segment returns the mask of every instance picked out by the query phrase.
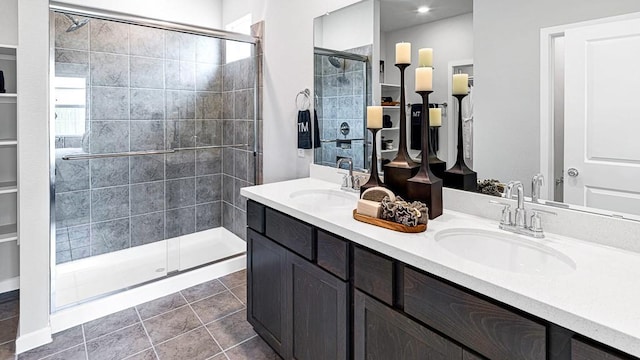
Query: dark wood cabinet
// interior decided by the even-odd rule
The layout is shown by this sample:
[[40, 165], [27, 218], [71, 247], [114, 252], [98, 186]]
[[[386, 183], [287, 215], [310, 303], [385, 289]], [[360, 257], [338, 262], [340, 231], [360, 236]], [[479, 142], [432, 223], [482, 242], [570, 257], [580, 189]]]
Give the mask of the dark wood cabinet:
[[389, 305], [393, 305], [393, 271], [394, 265], [392, 259], [385, 257], [363, 248], [356, 246], [354, 249], [354, 283], [355, 287], [376, 298]]
[[317, 266], [294, 254], [289, 252], [288, 256], [287, 291], [288, 311], [292, 311], [291, 328], [288, 333], [291, 337], [287, 347], [291, 352], [291, 356], [285, 357], [300, 360], [322, 360], [326, 359], [347, 360], [349, 353], [349, 304], [348, 283], [328, 273]]
[[344, 360], [348, 359], [387, 360], [437, 359], [448, 360], [520, 359], [527, 360], [607, 360], [638, 359], [587, 339], [571, 331], [450, 282], [330, 233], [258, 203], [250, 201], [247, 205], [247, 245], [248, 301], [247, 316], [257, 333], [286, 360]]
[[599, 347], [594, 346], [580, 340], [576, 339], [571, 339], [571, 345], [572, 353], [571, 360], [630, 360], [635, 358], [626, 356], [621, 354], [614, 354], [614, 353]]
[[461, 347], [442, 337], [390, 307], [361, 292], [356, 290], [354, 296], [354, 360], [402, 360], [435, 359], [450, 360], [463, 359], [463, 352]]
[[[278, 235], [279, 239], [272, 239], [255, 231], [252, 227], [247, 229], [247, 253], [248, 299], [247, 318], [258, 334], [284, 359], [307, 360], [348, 360], [350, 352], [350, 306], [349, 283], [333, 275], [312, 262], [298, 255], [280, 244], [288, 244], [299, 250], [308, 248], [309, 238], [298, 239], [301, 229], [305, 229], [304, 224], [297, 226], [293, 236], [285, 238], [287, 231], [282, 229], [268, 231], [277, 227], [268, 222], [276, 219], [279, 224], [289, 221], [278, 214], [267, 208], [265, 229], [267, 234]], [[305, 251], [307, 255], [314, 251]]]
[[287, 251], [282, 247], [251, 229], [247, 229], [247, 275], [248, 279], [247, 294], [247, 318], [259, 335], [278, 353], [283, 354], [283, 342], [288, 320], [290, 313], [286, 307], [286, 293]]
[[416, 270], [407, 267], [404, 274], [404, 279], [405, 312], [443, 333], [447, 334], [464, 345], [491, 359], [505, 359], [546, 360], [546, 329], [544, 325], [523, 317], [504, 308]]

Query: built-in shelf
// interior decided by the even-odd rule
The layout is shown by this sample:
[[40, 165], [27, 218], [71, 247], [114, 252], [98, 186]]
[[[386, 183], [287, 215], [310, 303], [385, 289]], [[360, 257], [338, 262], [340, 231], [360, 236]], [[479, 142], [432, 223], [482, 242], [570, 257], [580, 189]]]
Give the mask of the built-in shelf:
[[17, 232], [17, 225], [15, 224], [8, 224], [10, 225], [6, 225], [0, 226], [0, 243], [8, 242], [11, 241], [15, 241], [18, 239]]
[[396, 149], [392, 149], [390, 150], [381, 150], [381, 153], [390, 153], [395, 152], [398, 150]]
[[399, 130], [399, 127], [392, 127], [390, 128], [383, 128], [380, 130], [386, 131], [384, 130], [388, 131], [392, 131]]
[[394, 105], [396, 106], [382, 106], [383, 109], [398, 109], [401, 107], [398, 105]]
[[[18, 188], [16, 180], [17, 156], [17, 147], [18, 143], [16, 134], [17, 122], [17, 106], [18, 98], [16, 89], [17, 47], [13, 45], [0, 44], [0, 69], [4, 73], [6, 93], [0, 93], [0, 219], [0, 243], [18, 241], [17, 230], [17, 198]], [[6, 27], [0, 26], [4, 32]]]
[[18, 193], [17, 192], [17, 182], [0, 182], [0, 194]]
[[396, 84], [385, 83], [381, 83], [379, 84], [383, 87], [387, 87], [400, 88], [400, 85]]
[[13, 56], [15, 61], [15, 57], [17, 46], [13, 45], [10, 45], [0, 44], [0, 55], [6, 55]]
[[0, 139], [0, 146], [8, 146], [17, 145], [17, 140], [15, 139]]

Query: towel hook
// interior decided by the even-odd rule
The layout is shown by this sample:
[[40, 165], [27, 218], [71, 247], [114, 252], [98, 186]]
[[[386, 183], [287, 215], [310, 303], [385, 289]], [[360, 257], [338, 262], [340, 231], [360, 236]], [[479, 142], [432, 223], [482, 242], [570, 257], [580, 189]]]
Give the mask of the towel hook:
[[[310, 101], [311, 91], [307, 88], [305, 88], [305, 89], [299, 92], [296, 96], [295, 100], [296, 106], [299, 111], [308, 110], [310, 107], [311, 102]], [[301, 99], [300, 96], [304, 96]]]

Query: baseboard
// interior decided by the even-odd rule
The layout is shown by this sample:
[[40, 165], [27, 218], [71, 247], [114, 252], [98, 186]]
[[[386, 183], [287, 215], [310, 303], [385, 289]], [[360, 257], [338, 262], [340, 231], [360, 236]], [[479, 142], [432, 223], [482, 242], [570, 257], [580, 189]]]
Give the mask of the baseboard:
[[98, 318], [171, 294], [186, 288], [244, 269], [246, 265], [246, 255], [236, 257], [170, 277], [145, 285], [61, 310], [51, 314], [50, 319], [51, 330], [56, 333]]
[[18, 290], [19, 288], [19, 277], [13, 277], [15, 278], [11, 278], [4, 280], [0, 281], [0, 294], [11, 291]]
[[49, 326], [27, 334], [21, 335], [17, 338], [15, 343], [16, 349], [16, 354], [22, 353], [51, 342], [52, 340], [52, 336], [51, 328]]

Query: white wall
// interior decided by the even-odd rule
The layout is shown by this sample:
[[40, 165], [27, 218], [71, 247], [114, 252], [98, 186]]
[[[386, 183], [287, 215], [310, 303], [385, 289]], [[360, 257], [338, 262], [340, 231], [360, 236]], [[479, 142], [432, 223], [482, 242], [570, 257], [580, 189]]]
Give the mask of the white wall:
[[636, 0], [611, 0], [604, 3], [599, 1], [565, 0], [515, 1], [509, 0], [474, 0], [474, 70], [475, 74], [474, 101], [474, 141], [475, 153], [474, 166], [479, 178], [492, 177], [504, 180], [514, 180], [529, 181], [533, 175], [539, 171], [539, 123], [540, 89], [539, 32], [541, 28], [640, 11], [640, 3]]
[[169, 21], [218, 29], [222, 27], [222, 0], [183, 0], [179, 1], [171, 0], [154, 0], [151, 2], [147, 1], [131, 0], [63, 0], [59, 1], [66, 4], [107, 10], [141, 16], [156, 19]]
[[448, 91], [448, 65], [449, 61], [472, 59], [474, 49], [473, 14], [469, 13], [425, 24], [390, 32], [384, 34], [385, 42], [382, 46], [385, 54], [385, 83], [400, 84], [400, 71], [394, 66], [395, 58], [395, 44], [399, 42], [410, 42], [412, 46], [412, 65], [405, 70], [405, 86], [407, 103], [422, 103], [421, 97], [415, 93], [415, 71], [418, 61], [418, 49], [428, 47], [433, 48], [434, 54], [434, 64], [433, 87], [434, 91], [429, 98], [430, 103], [438, 103], [449, 102], [448, 117], [443, 119], [443, 125], [440, 131], [440, 145], [441, 153], [440, 158], [447, 161], [448, 136], [449, 127], [457, 118], [450, 103]]
[[19, 222], [20, 250], [20, 316], [19, 335], [15, 345], [18, 352], [37, 346], [50, 339], [49, 320], [49, 266], [50, 262], [49, 247], [49, 125], [48, 107], [49, 91], [48, 81], [49, 73], [49, 21], [48, 0], [19, 1], [18, 14], [18, 42], [19, 46], [17, 63], [18, 99], [18, 143]]
[[222, 0], [221, 24], [221, 28], [224, 29], [224, 27], [230, 23], [251, 12], [251, 5], [249, 0]]
[[345, 50], [372, 44], [374, 40], [374, 8], [372, 0], [365, 0], [334, 12], [327, 16], [322, 16], [318, 22], [321, 30], [319, 36], [315, 41], [315, 46], [336, 50]]
[[[263, 130], [264, 146], [264, 165], [263, 174], [265, 183], [307, 176], [309, 172], [309, 165], [312, 159], [312, 150], [306, 150], [304, 158], [297, 157], [297, 144], [295, 95], [305, 88], [313, 89], [313, 19], [324, 14], [327, 10], [327, 2], [288, 0], [252, 0], [253, 22], [265, 20], [265, 32], [263, 44], [264, 52], [264, 77], [263, 110], [264, 126]], [[357, 0], [335, 0], [330, 2], [330, 11], [355, 3]]]

